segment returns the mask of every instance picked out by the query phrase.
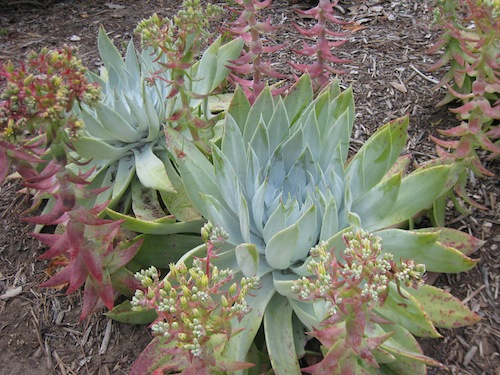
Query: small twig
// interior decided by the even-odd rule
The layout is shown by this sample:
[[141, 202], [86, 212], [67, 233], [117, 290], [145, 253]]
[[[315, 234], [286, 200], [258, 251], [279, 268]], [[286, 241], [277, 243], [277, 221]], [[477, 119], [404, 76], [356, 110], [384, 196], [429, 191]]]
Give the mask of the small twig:
[[420, 71], [415, 67], [414, 68], [413, 64], [408, 65], [420, 76], [430, 82], [435, 83], [433, 84], [438, 84], [439, 82], [439, 81], [431, 77], [427, 76]]
[[485, 288], [485, 286], [484, 284], [468, 296], [463, 300], [462, 301], [463, 304], [466, 304], [468, 302], [478, 294]]
[[66, 367], [56, 351], [54, 350], [52, 353], [52, 355], [57, 362], [62, 375], [67, 375], [66, 368]]
[[101, 346], [99, 350], [99, 354], [102, 355], [106, 353], [108, 345], [110, 340], [112, 324], [112, 320], [110, 319], [109, 318], [107, 324], [106, 328], [105, 333]]
[[44, 347], [45, 351], [47, 364], [48, 369], [51, 370], [55, 367], [54, 366], [51, 356], [51, 351], [48, 339], [46, 337], [45, 339]]

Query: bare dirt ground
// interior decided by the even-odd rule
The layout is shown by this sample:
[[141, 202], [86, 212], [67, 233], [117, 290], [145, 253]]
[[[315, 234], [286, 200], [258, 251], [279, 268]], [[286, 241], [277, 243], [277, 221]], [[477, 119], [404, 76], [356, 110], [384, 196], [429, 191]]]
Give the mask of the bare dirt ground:
[[[33, 228], [20, 220], [21, 213], [29, 206], [29, 196], [19, 192], [19, 182], [11, 179], [0, 188], [0, 374], [127, 374], [132, 363], [151, 338], [147, 327], [127, 325], [109, 321], [103, 314], [96, 314], [82, 322], [78, 321], [81, 295], [76, 294], [66, 297], [63, 290], [45, 290], [36, 286], [46, 278], [47, 263], [36, 260], [44, 250], [29, 234]], [[359, 145], [378, 127], [389, 120], [407, 114], [411, 115], [410, 141], [406, 149], [418, 164], [435, 156], [433, 145], [428, 140], [429, 134], [436, 134], [434, 126], [451, 127], [458, 122], [446, 109], [434, 107], [443, 95], [443, 90], [432, 91], [433, 79], [439, 79], [439, 73], [430, 74], [425, 71], [437, 57], [426, 54], [426, 49], [436, 40], [437, 32], [431, 28], [432, 12], [431, 1], [350, 0], [341, 2], [340, 16], [347, 21], [356, 21], [359, 27], [347, 29], [349, 42], [335, 51], [338, 57], [353, 60], [342, 67], [348, 72], [340, 77], [342, 84], [353, 86], [357, 109], [354, 145]], [[429, 374], [500, 374], [499, 256], [500, 222], [498, 205], [499, 187], [498, 178], [472, 180], [469, 191], [473, 198], [488, 207], [486, 211], [474, 210], [469, 216], [461, 215], [450, 206], [447, 224], [487, 241], [474, 256], [482, 259], [472, 271], [456, 275], [441, 275], [435, 283], [458, 297], [483, 318], [481, 322], [471, 327], [454, 330], [440, 330], [444, 338], [421, 341], [426, 354], [439, 360], [448, 366], [448, 370], [429, 370]], [[161, 15], [173, 15], [181, 0], [120, 1], [76, 0], [57, 1], [37, 0], [0, 0], [0, 62], [19, 61], [28, 51], [71, 44], [78, 46], [82, 60], [92, 70], [98, 69], [99, 59], [96, 45], [98, 28], [103, 25], [116, 45], [123, 47], [129, 40], [137, 23], [155, 12]], [[306, 23], [294, 14], [294, 7], [308, 7], [307, 3], [284, 0], [275, 0], [267, 12], [282, 29], [269, 37], [270, 44], [288, 43], [285, 50], [270, 57], [277, 68], [291, 72], [285, 61], [297, 58], [289, 52], [290, 48], [301, 48], [301, 39], [291, 26], [291, 22]], [[499, 162], [484, 161], [489, 169], [499, 175]]]

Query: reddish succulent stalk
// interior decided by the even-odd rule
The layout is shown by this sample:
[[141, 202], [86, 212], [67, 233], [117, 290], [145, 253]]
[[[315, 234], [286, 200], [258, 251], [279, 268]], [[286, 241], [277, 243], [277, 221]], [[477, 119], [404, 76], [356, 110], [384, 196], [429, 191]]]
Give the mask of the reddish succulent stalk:
[[[429, 68], [430, 72], [450, 63], [450, 68], [436, 87], [446, 86], [449, 92], [438, 105], [443, 105], [455, 100], [461, 101], [460, 107], [450, 109], [462, 121], [459, 126], [445, 130], [437, 130], [444, 136], [458, 138], [458, 140], [445, 140], [434, 137], [439, 155], [445, 158], [469, 159], [472, 171], [479, 176], [493, 176], [482, 164], [476, 150], [483, 149], [491, 153], [492, 159], [500, 154], [498, 122], [500, 118], [500, 53], [498, 49], [500, 30], [500, 7], [483, 1], [473, 0], [462, 0], [458, 1], [444, 0], [440, 5], [439, 21], [445, 28], [439, 39], [428, 52], [436, 52], [444, 48], [444, 53], [437, 63]], [[474, 29], [467, 29], [468, 23], [473, 23]], [[474, 203], [468, 198], [468, 203]], [[445, 149], [452, 150], [448, 153]]]
[[[264, 21], [258, 21], [258, 12], [271, 4], [271, 0], [257, 1], [259, 0], [235, 0], [235, 2], [243, 7], [243, 11], [232, 8], [228, 8], [233, 12], [240, 15], [235, 21], [231, 23], [224, 29], [231, 34], [240, 37], [245, 41], [247, 48], [242, 53], [241, 57], [233, 62], [234, 65], [229, 67], [232, 70], [231, 79], [242, 87], [250, 102], [253, 103], [265, 86], [264, 76], [279, 79], [283, 79], [287, 77], [280, 73], [273, 68], [269, 62], [265, 62], [262, 56], [265, 53], [271, 53], [279, 50], [284, 46], [280, 45], [271, 47], [264, 45], [265, 41], [262, 35], [276, 30], [279, 27], [273, 26], [272, 27], [270, 17]], [[283, 92], [287, 88], [284, 87], [272, 90], [273, 95], [277, 95]], [[248, 74], [252, 74], [252, 79], [247, 79], [240, 77]]]
[[23, 219], [41, 225], [58, 225], [65, 230], [62, 234], [34, 234], [32, 235], [51, 248], [39, 258], [57, 258], [64, 268], [40, 286], [55, 286], [68, 284], [67, 293], [71, 293], [85, 284], [82, 319], [93, 311], [101, 302], [111, 310], [114, 302], [115, 292], [112, 282], [112, 277], [130, 285], [123, 268], [132, 258], [138, 250], [141, 241], [121, 242], [119, 230], [122, 223], [98, 218], [105, 206], [100, 206], [89, 209], [80, 207], [80, 201], [100, 193], [103, 189], [87, 190], [87, 179], [93, 171], [78, 175], [65, 167], [70, 163], [77, 163], [70, 155], [72, 137], [77, 136], [80, 123], [70, 112], [74, 105], [85, 103], [91, 105], [100, 97], [98, 87], [86, 81], [85, 69], [75, 57], [72, 49], [66, 48], [61, 50], [43, 50], [38, 54], [32, 53], [25, 64], [16, 69], [11, 63], [0, 68], [0, 77], [5, 77], [6, 85], [1, 97], [0, 108], [0, 182], [4, 179], [12, 167], [21, 174], [25, 186], [36, 191], [33, 205], [28, 212], [33, 211], [45, 200], [51, 198], [43, 214]]
[[318, 6], [305, 11], [296, 9], [296, 13], [305, 18], [314, 18], [318, 22], [309, 30], [305, 29], [294, 24], [294, 28], [307, 38], [316, 38], [316, 45], [309, 45], [304, 41], [302, 50], [293, 50], [296, 54], [307, 56], [316, 56], [316, 61], [311, 64], [290, 63], [291, 66], [303, 73], [309, 73], [318, 87], [319, 88], [323, 87], [329, 83], [331, 74], [342, 74], [347, 72], [336, 68], [328, 63], [341, 64], [349, 62], [349, 60], [339, 59], [332, 54], [332, 49], [336, 48], [348, 41], [344, 39], [332, 41], [328, 40], [327, 36], [343, 37], [347, 34], [332, 31], [327, 26], [328, 21], [335, 24], [342, 25], [346, 24], [335, 16], [334, 7], [338, 4], [338, 0], [319, 0]]

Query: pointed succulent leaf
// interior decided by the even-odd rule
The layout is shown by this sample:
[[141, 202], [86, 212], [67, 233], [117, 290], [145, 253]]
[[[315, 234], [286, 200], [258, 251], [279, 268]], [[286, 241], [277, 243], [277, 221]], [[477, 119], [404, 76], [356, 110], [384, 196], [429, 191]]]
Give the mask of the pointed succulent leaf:
[[143, 325], [152, 323], [157, 317], [157, 313], [154, 309], [141, 311], [136, 311], [132, 310], [132, 306], [131, 301], [127, 300], [116, 306], [110, 311], [104, 314], [112, 320], [127, 324], [132, 324]]
[[243, 131], [242, 131], [245, 144], [250, 143], [256, 131], [258, 125], [260, 121], [267, 124], [272, 116], [274, 109], [274, 100], [270, 90], [267, 86], [259, 95], [253, 105], [251, 106], [245, 121]]
[[253, 308], [250, 312], [244, 315], [240, 322], [235, 318], [232, 322], [232, 327], [233, 331], [243, 328], [237, 335], [232, 336], [228, 344], [224, 350], [225, 355], [235, 360], [242, 361], [246, 360], [247, 354], [261, 325], [267, 306], [275, 293], [272, 282], [272, 276], [268, 274], [260, 277], [260, 288], [252, 292], [252, 296], [249, 296], [247, 302]]
[[162, 190], [159, 191], [163, 202], [165, 205], [169, 213], [175, 216], [178, 221], [198, 221], [202, 219], [200, 212], [192, 205], [182, 180], [178, 174], [168, 156], [166, 153], [161, 153], [160, 157], [164, 163], [167, 174], [169, 177], [175, 190], [175, 193], [169, 192]]
[[79, 155], [87, 159], [116, 159], [123, 155], [123, 154], [127, 152], [127, 147], [121, 146], [113, 146], [108, 143], [93, 137], [84, 137], [79, 138], [73, 142], [73, 146]]
[[401, 182], [401, 175], [399, 174], [394, 175], [394, 176], [379, 183], [368, 191], [365, 195], [356, 200], [351, 207], [352, 211], [359, 215], [362, 219], [363, 228], [368, 231], [377, 226], [380, 220], [384, 218], [387, 212], [391, 210], [397, 199]]
[[426, 365], [433, 366], [440, 366], [439, 362], [424, 355], [418, 342], [409, 331], [400, 325], [394, 324], [384, 324], [380, 326], [382, 328], [381, 332], [391, 332], [393, 335], [380, 345], [381, 348], [394, 356], [396, 360], [385, 365], [391, 372], [388, 373], [411, 375], [416, 374], [426, 375]]
[[229, 73], [229, 68], [227, 68], [229, 61], [234, 60], [239, 56], [244, 43], [242, 39], [235, 39], [221, 47], [221, 37], [218, 37], [207, 49], [203, 54], [200, 60], [195, 65], [192, 69], [196, 72], [194, 77], [192, 91], [198, 95], [208, 95], [216, 88]]
[[291, 262], [305, 257], [312, 246], [316, 243], [319, 230], [316, 219], [317, 217], [316, 207], [313, 205], [303, 214], [297, 222], [276, 233], [266, 244], [265, 253], [267, 262], [273, 267], [277, 269], [285, 269], [289, 267]]
[[116, 139], [126, 143], [132, 143], [137, 141], [140, 139], [140, 135], [134, 127], [133, 125], [132, 125], [117, 112], [111, 107], [101, 102], [96, 105], [96, 113], [97, 117], [102, 124], [106, 124], [106, 130]]
[[176, 222], [175, 217], [165, 217], [152, 221], [145, 221], [134, 218], [128, 215], [117, 212], [106, 207], [106, 214], [114, 220], [123, 220], [123, 227], [139, 233], [160, 235], [164, 234], [183, 233], [198, 233], [203, 224], [203, 221], [187, 222]]
[[272, 367], [284, 373], [291, 374], [300, 374], [300, 367], [295, 349], [292, 321], [292, 316], [293, 310], [287, 299], [276, 293], [267, 306], [264, 316], [264, 329], [267, 347]]
[[364, 195], [383, 178], [397, 160], [407, 140], [408, 116], [389, 123], [376, 131], [374, 135], [370, 137], [356, 154], [349, 164], [346, 171], [346, 178], [351, 178], [351, 190], [354, 200]]
[[425, 228], [414, 230], [420, 232], [434, 232], [438, 233], [438, 237], [437, 241], [443, 245], [443, 246], [453, 248], [465, 255], [470, 255], [480, 248], [484, 243], [484, 241], [478, 239], [464, 232], [451, 228], [437, 227], [439, 228]]
[[295, 122], [296, 118], [302, 111], [313, 99], [313, 95], [312, 82], [310, 76], [306, 74], [307, 75], [302, 75], [300, 79], [294, 85], [290, 90], [290, 93], [287, 94], [284, 100], [284, 104], [291, 124]]
[[251, 277], [256, 275], [258, 271], [259, 267], [259, 253], [256, 246], [254, 244], [244, 243], [236, 246], [235, 251], [236, 258], [239, 268], [245, 277]]
[[225, 201], [221, 195], [213, 173], [213, 166], [203, 154], [191, 143], [183, 136], [173, 129], [168, 126], [165, 130], [167, 137], [167, 145], [172, 153], [171, 155], [176, 162], [185, 185], [189, 197], [195, 207], [199, 209], [201, 213], [205, 216], [207, 215], [207, 210], [205, 206], [204, 200], [200, 194], [202, 192], [212, 195], [219, 201]]
[[452, 167], [448, 166], [437, 166], [432, 168], [416, 171], [402, 179], [397, 199], [392, 208], [378, 224], [372, 228], [372, 231], [399, 224], [411, 218], [419, 212], [432, 206], [433, 202], [442, 195], [452, 172]]
[[230, 105], [229, 104], [228, 114], [234, 119], [235, 123], [239, 126], [241, 134], [243, 134], [244, 129], [247, 117], [251, 107], [250, 103], [247, 98], [241, 86], [238, 86], [235, 91], [233, 99]]
[[402, 259], [412, 259], [417, 263], [425, 264], [427, 271], [434, 272], [443, 272], [447, 273], [454, 272], [463, 272], [472, 268], [478, 262], [466, 256], [454, 248], [445, 246], [438, 242], [439, 236], [439, 232], [433, 231], [429, 232], [404, 230], [398, 229], [385, 229], [387, 230], [377, 231], [376, 235], [382, 238], [383, 241], [384, 251], [393, 254], [396, 262]]
[[466, 307], [460, 300], [443, 290], [430, 285], [424, 285], [417, 289], [411, 288], [405, 288], [405, 290], [418, 300], [427, 314], [429, 318], [436, 327], [445, 328], [455, 328], [474, 324], [482, 319]]
[[172, 184], [169, 177], [166, 172], [163, 162], [154, 154], [151, 143], [147, 143], [140, 149], [133, 149], [136, 163], [136, 170], [137, 176], [144, 187], [150, 188], [158, 190], [163, 190], [167, 192], [175, 192], [175, 189]]
[[136, 166], [135, 159], [132, 153], [121, 157], [118, 162], [118, 165], [115, 178], [112, 187], [112, 194], [113, 200], [123, 196], [130, 184], [135, 175], [136, 170]]
[[105, 32], [104, 28], [101, 27], [99, 30], [98, 43], [98, 47], [101, 58], [106, 68], [109, 68], [111, 66], [118, 68], [123, 69], [125, 65], [123, 59], [121, 55], [116, 48]]
[[84, 123], [86, 132], [87, 132], [93, 137], [104, 140], [112, 140], [116, 139], [103, 125], [95, 116], [92, 112], [95, 112], [84, 105], [83, 104], [80, 113]]
[[414, 335], [422, 337], [441, 337], [431, 322], [417, 299], [403, 289], [398, 289], [396, 285], [392, 281], [389, 285], [389, 292], [383, 304], [382, 304], [374, 309], [384, 317], [393, 322], [402, 326]]

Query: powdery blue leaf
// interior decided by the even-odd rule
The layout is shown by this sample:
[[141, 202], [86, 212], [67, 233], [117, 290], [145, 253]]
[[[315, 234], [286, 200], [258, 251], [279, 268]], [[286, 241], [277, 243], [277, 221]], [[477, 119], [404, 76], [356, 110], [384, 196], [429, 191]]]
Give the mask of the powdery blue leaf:
[[143, 185], [146, 187], [158, 190], [163, 190], [167, 192], [176, 192], [167, 174], [163, 163], [153, 152], [151, 143], [146, 143], [141, 149], [135, 148], [133, 150], [136, 162], [136, 172], [137, 176]]
[[245, 243], [236, 246], [235, 251], [236, 258], [238, 266], [241, 271], [245, 277], [251, 277], [257, 275], [259, 267], [259, 253], [256, 246], [253, 244]]
[[293, 310], [288, 299], [276, 293], [269, 303], [264, 316], [264, 329], [266, 341], [266, 345], [270, 359], [272, 367], [279, 370], [280, 373], [289, 374], [300, 374], [300, 367], [295, 349], [294, 338], [294, 333], [292, 323], [292, 316]]

